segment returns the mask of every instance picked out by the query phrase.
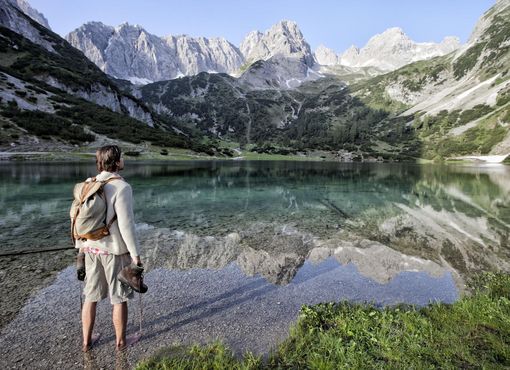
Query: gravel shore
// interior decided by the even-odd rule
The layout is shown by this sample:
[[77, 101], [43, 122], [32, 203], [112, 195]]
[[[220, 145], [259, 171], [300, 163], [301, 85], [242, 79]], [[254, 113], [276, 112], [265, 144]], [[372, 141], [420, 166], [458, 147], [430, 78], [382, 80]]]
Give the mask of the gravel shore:
[[[145, 274], [149, 292], [143, 296], [143, 335], [141, 340], [121, 355], [116, 357], [110, 304], [106, 301], [99, 303], [96, 327], [101, 336], [93, 350], [87, 355], [81, 354], [80, 299], [80, 283], [76, 280], [74, 267], [67, 267], [59, 273], [52, 284], [41, 289], [29, 299], [14, 319], [4, 326], [0, 334], [0, 368], [18, 369], [121, 368], [128, 368], [166, 346], [183, 345], [221, 340], [239, 354], [249, 350], [259, 354], [267, 353], [287, 336], [289, 328], [297, 317], [301, 305], [345, 299], [356, 301], [373, 301], [379, 304], [390, 304], [401, 302], [427, 304], [431, 299], [452, 302], [458, 295], [452, 275], [446, 272], [440, 279], [421, 272], [403, 272], [386, 284], [380, 284], [361, 275], [353, 264], [342, 265], [330, 258], [318, 264], [306, 262], [289, 284], [276, 286], [260, 276], [247, 277], [234, 262], [219, 270], [205, 269], [173, 270], [158, 268]], [[128, 335], [138, 332], [138, 296], [129, 303]]]

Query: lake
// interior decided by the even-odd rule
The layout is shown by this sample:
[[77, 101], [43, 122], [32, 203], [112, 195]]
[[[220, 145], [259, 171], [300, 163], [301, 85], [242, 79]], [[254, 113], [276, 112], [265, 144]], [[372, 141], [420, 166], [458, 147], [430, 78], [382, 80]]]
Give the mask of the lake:
[[[236, 161], [185, 161], [156, 163], [128, 162], [121, 173], [132, 186], [135, 199], [135, 217], [149, 291], [144, 297], [144, 339], [130, 352], [127, 361], [134, 362], [163, 345], [222, 340], [238, 351], [249, 349], [262, 354], [285, 338], [302, 305], [346, 299], [355, 302], [372, 302], [378, 305], [405, 303], [424, 305], [432, 301], [453, 302], [460, 296], [471, 276], [482, 271], [510, 271], [510, 249], [508, 242], [510, 223], [510, 168], [503, 165], [428, 165], [389, 163], [263, 162]], [[47, 252], [17, 256], [16, 253], [70, 247], [69, 212], [74, 184], [95, 174], [94, 164], [81, 163], [19, 163], [0, 163], [0, 251], [3, 266], [11, 266], [2, 272], [1, 294], [11, 302], [3, 318], [0, 339], [0, 354], [8, 364], [42, 367], [53, 363], [55, 356], [65, 365], [75, 365], [78, 360], [68, 354], [79, 349], [79, 288], [72, 265], [72, 251]], [[98, 325], [106, 327], [98, 351], [105, 354], [113, 342], [108, 303], [99, 307]], [[137, 329], [137, 305], [134, 301], [130, 322], [131, 333]], [[60, 333], [76, 333], [75, 341], [63, 340]], [[111, 360], [95, 359], [104, 367]], [[35, 322], [40, 329], [35, 336], [32, 330]], [[38, 281], [38, 273], [45, 276], [44, 282]]]

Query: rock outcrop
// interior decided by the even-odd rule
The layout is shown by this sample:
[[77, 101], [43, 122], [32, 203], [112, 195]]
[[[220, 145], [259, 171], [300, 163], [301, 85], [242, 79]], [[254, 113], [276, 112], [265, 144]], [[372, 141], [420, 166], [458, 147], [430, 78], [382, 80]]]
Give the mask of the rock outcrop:
[[223, 38], [213, 38], [209, 39], [202, 37], [195, 38], [185, 35], [161, 37], [151, 34], [139, 25], [122, 24], [116, 27], [107, 26], [99, 22], [90, 22], [83, 25], [66, 36], [67, 41], [80, 50], [103, 71], [117, 78], [126, 79], [136, 84], [142, 84], [156, 81], [167, 80], [187, 75], [193, 75], [203, 71], [209, 72], [232, 73], [239, 69], [244, 60], [239, 50], [233, 45]]
[[48, 21], [44, 15], [35, 9], [31, 7], [27, 0], [9, 0], [10, 2], [21, 10], [27, 15], [34, 20], [43, 26], [48, 29], [52, 29], [51, 28]]
[[[12, 0], [0, 0], [0, 25], [1, 25], [23, 36], [29, 40], [43, 47], [47, 50], [53, 52], [54, 50], [52, 43], [48, 39], [43, 36], [37, 26], [39, 22], [29, 15], [18, 5], [18, 1]], [[19, 2], [28, 6], [28, 4], [20, 0]]]

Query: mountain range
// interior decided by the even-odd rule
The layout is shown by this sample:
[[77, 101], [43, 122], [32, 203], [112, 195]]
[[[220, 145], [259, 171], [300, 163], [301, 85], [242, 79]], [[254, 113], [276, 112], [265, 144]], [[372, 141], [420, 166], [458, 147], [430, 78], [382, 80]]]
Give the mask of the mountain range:
[[443, 41], [438, 44], [430, 42], [424, 43], [416, 43], [407, 36], [401, 28], [395, 27], [387, 30], [380, 34], [373, 36], [364, 47], [360, 49], [355, 46], [352, 46], [340, 55], [336, 55], [332, 50], [322, 45], [315, 51], [316, 60], [321, 64], [326, 65], [341, 65], [351, 67], [376, 67], [383, 71], [392, 71], [412, 62], [429, 59], [438, 56], [449, 54], [460, 47], [460, 40], [456, 37], [445, 37]]
[[[184, 35], [160, 37], [150, 34], [141, 26], [124, 23], [116, 27], [107, 26], [99, 22], [88, 22], [65, 36], [66, 40], [79, 49], [103, 71], [117, 78], [126, 79], [137, 84], [141, 84], [194, 75], [200, 72], [223, 73], [238, 76], [251, 64], [260, 60], [265, 61], [273, 57], [297, 60], [302, 65], [297, 74], [289, 73], [285, 81], [294, 78], [293, 82], [308, 80], [308, 67], [319, 73], [322, 65], [336, 65], [359, 68], [366, 67], [374, 67], [382, 71], [391, 71], [411, 62], [430, 58], [447, 54], [460, 47], [459, 38], [449, 37], [439, 44], [414, 42], [399, 28], [392, 28], [370, 39], [365, 47], [359, 49], [353, 46], [342, 54], [338, 55], [322, 45], [313, 53], [296, 22], [283, 20], [264, 32], [252, 31], [243, 40], [238, 48], [223, 38], [195, 38]], [[285, 88], [288, 84], [284, 83], [276, 86]], [[302, 68], [306, 73], [299, 73]]]
[[80, 50], [103, 71], [115, 77], [129, 80], [135, 83], [166, 80], [187, 75], [193, 75], [202, 71], [231, 73], [240, 68], [244, 61], [240, 50], [223, 38], [194, 38], [184, 35], [160, 38], [145, 31], [142, 27], [125, 23], [116, 27], [107, 26], [99, 22], [90, 22], [77, 29], [66, 36], [69, 43]]
[[43, 16], [20, 1], [0, 0], [0, 122], [0, 145], [5, 150], [40, 148], [68, 150], [92, 147], [105, 142], [118, 142], [133, 150], [149, 152], [178, 147], [218, 156], [233, 156], [233, 151], [283, 154], [321, 151], [339, 160], [403, 160], [455, 158], [461, 156], [502, 155], [510, 152], [510, 0], [500, 0], [480, 18], [467, 44], [460, 46], [456, 38], [447, 38], [439, 44], [414, 43], [397, 27], [373, 37], [362, 49], [352, 48], [339, 55], [325, 47], [312, 51], [295, 22], [281, 21], [265, 32], [251, 31], [238, 48], [224, 39], [192, 38], [184, 35], [161, 38], [150, 34], [141, 27], [127, 24], [111, 27], [96, 22], [86, 24], [63, 39], [48, 28]]

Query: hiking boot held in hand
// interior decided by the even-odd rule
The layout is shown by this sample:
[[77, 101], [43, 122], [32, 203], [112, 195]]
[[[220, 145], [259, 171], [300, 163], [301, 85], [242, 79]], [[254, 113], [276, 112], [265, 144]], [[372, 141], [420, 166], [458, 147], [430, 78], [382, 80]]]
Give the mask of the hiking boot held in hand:
[[76, 259], [77, 279], [81, 281], [84, 281], [86, 275], [85, 266], [85, 254], [80, 252], [80, 253], [77, 254]]
[[131, 265], [125, 267], [118, 273], [117, 278], [121, 283], [130, 286], [134, 290], [139, 293], [146, 293], [148, 289], [147, 285], [143, 284], [143, 275], [144, 267], [133, 264], [129, 264]]

